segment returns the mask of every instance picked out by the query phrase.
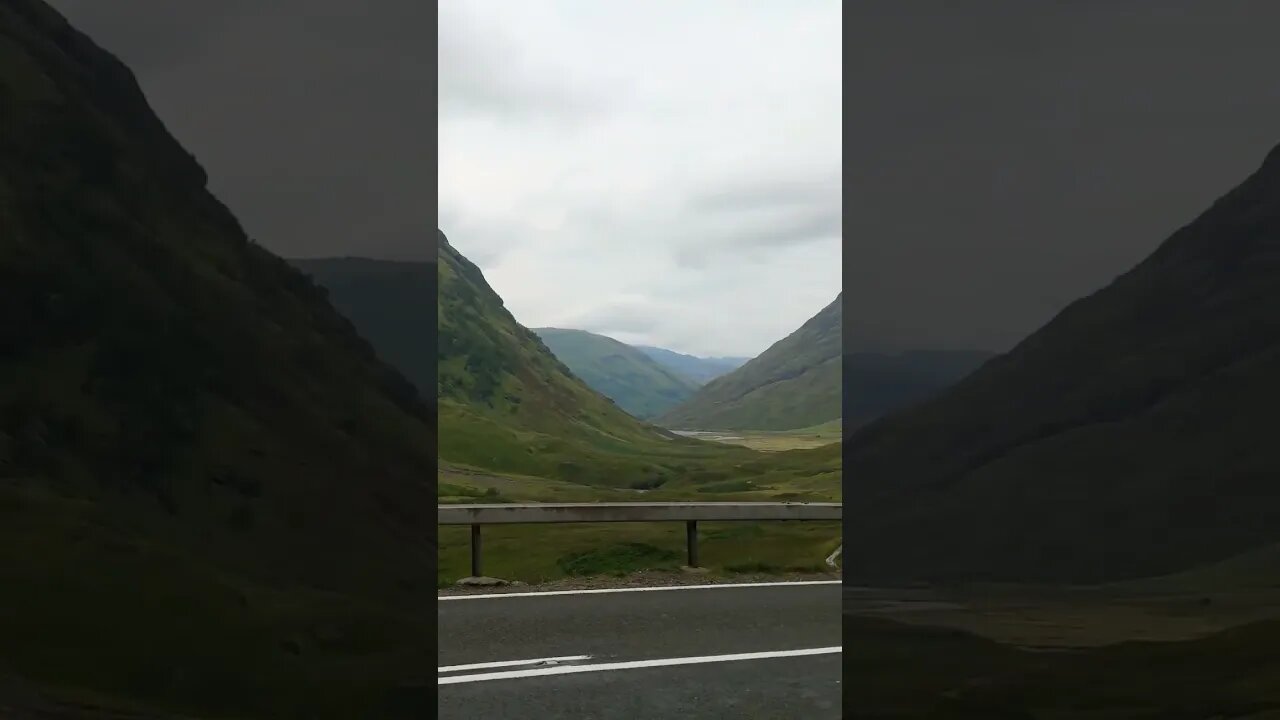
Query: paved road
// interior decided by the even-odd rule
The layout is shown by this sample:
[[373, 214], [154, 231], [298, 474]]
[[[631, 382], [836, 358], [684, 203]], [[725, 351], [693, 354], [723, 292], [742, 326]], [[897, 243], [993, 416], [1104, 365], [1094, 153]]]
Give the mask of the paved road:
[[[668, 718], [824, 719], [841, 717], [840, 654], [840, 588], [839, 584], [688, 588], [657, 591], [487, 597], [439, 601], [439, 717], [448, 719], [567, 718], [586, 720]], [[538, 666], [523, 661], [560, 658]]]

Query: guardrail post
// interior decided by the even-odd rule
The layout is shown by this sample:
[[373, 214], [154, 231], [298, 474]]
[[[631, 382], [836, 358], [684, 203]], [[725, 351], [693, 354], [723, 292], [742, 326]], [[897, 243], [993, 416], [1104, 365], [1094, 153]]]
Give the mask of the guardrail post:
[[482, 576], [481, 569], [481, 526], [478, 524], [471, 524], [471, 576], [478, 577]]
[[698, 567], [697, 520], [688, 520], [686, 523], [687, 547], [687, 565], [690, 567]]

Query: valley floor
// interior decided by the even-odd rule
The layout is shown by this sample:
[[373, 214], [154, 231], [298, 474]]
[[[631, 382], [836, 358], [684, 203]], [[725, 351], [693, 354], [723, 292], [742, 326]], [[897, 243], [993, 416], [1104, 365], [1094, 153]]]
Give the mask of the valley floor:
[[810, 428], [782, 431], [677, 431], [679, 434], [700, 439], [747, 447], [761, 452], [775, 452], [791, 450], [813, 449], [841, 441], [841, 427], [839, 420]]
[[859, 708], [861, 717], [1106, 719], [1111, 718], [1240, 718], [1274, 720], [1280, 712], [1280, 583], [1267, 573], [1224, 579], [1222, 567], [1242, 568], [1239, 562], [1167, 578], [1076, 588], [1002, 586], [900, 589], [845, 587], [843, 602], [844, 646], [858, 651], [845, 653], [845, 709]]

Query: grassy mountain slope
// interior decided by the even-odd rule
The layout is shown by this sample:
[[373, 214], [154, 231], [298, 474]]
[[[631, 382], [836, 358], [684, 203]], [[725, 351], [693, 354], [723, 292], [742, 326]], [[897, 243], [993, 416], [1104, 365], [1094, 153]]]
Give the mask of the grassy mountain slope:
[[1010, 352], [991, 361], [937, 399], [869, 425], [846, 441], [845, 467], [853, 480], [847, 485], [846, 548], [846, 574], [855, 579], [986, 578], [1092, 581], [1171, 573], [1280, 541], [1280, 451], [1273, 438], [1275, 408], [1280, 404], [1280, 151], [1277, 147], [1253, 175], [1164, 242], [1150, 257], [1094, 295], [1076, 302]]
[[649, 497], [754, 496], [838, 497], [840, 472], [838, 445], [819, 450], [764, 454], [740, 447], [685, 438], [632, 417], [573, 375], [532, 331], [520, 326], [485, 280], [481, 271], [439, 234], [438, 375], [440, 453], [449, 485], [496, 488], [516, 486], [510, 494], [554, 499], [573, 487], [617, 500], [616, 493], [637, 490], [653, 491]]
[[850, 431], [888, 413], [907, 408], [930, 397], [958, 381], [992, 357], [994, 353], [979, 351], [912, 351], [896, 354], [870, 353], [849, 353], [843, 357], [843, 381], [846, 430]]
[[218, 717], [382, 717], [428, 714], [425, 685], [436, 628], [420, 609], [432, 601], [434, 414], [403, 377], [386, 366], [305, 277], [249, 240], [232, 215], [205, 190], [206, 174], [152, 113], [129, 70], [36, 0], [0, 2], [0, 508], [0, 670], [63, 698]]
[[309, 276], [326, 291], [331, 302], [369, 341], [383, 360], [397, 368], [425, 394], [431, 393], [436, 381], [436, 336], [423, 314], [425, 309], [433, 307], [436, 301], [437, 268], [435, 263], [348, 258], [296, 259], [289, 262]]
[[696, 388], [695, 384], [666, 368], [641, 351], [611, 338], [580, 330], [549, 328], [540, 328], [533, 330], [560, 361], [591, 388], [611, 399], [623, 410], [638, 418], [652, 417], [672, 407], [692, 395]]
[[841, 417], [841, 299], [839, 295], [834, 301], [794, 332], [739, 368], [708, 383], [691, 398], [658, 418], [658, 424], [678, 429], [734, 430], [780, 430], [808, 427]]
[[1046, 652], [1009, 646], [958, 630], [901, 624], [881, 618], [844, 615], [843, 645], [861, 648], [845, 660], [843, 670], [847, 707], [857, 706], [865, 717], [952, 720], [987, 718], [1059, 718], [1063, 720], [1128, 720], [1134, 718], [1231, 718], [1270, 720], [1280, 715], [1280, 666], [1275, 662], [1274, 643], [1280, 640], [1280, 619], [1262, 620], [1199, 638], [1174, 642], [1129, 641], [1093, 648]]
[[439, 443], [441, 459], [474, 467], [601, 486], [653, 488], [688, 474], [687, 461], [725, 461], [750, 456], [722, 446], [685, 439], [634, 418], [579, 380], [546, 346], [535, 333], [519, 324], [485, 280], [481, 271], [453, 247], [441, 232], [439, 238], [438, 351]]
[[699, 357], [676, 352], [663, 348], [648, 346], [637, 346], [635, 347], [668, 369], [700, 386], [745, 364], [751, 358], [739, 357]]

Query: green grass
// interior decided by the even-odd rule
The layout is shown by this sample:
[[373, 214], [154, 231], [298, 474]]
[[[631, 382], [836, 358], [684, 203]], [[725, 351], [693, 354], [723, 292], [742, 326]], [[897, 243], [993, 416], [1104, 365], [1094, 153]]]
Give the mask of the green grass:
[[755, 451], [766, 452], [813, 449], [841, 441], [841, 420], [834, 421], [796, 430], [768, 431], [743, 430], [720, 432], [700, 432], [695, 436], [699, 439], [731, 445], [746, 447]]
[[[554, 525], [489, 525], [482, 528], [483, 572], [490, 576], [529, 583], [545, 582], [583, 574], [612, 575], [650, 569], [676, 569], [686, 561], [685, 526], [680, 522], [661, 523], [585, 523]], [[825, 571], [824, 559], [840, 542], [841, 528], [839, 522], [753, 523], [699, 523], [699, 564], [715, 573], [747, 572]], [[467, 526], [440, 526], [438, 585], [444, 587], [470, 574], [470, 532]]]
[[835, 300], [787, 337], [780, 340], [760, 355], [738, 368], [707, 383], [690, 398], [657, 418], [656, 422], [666, 427], [683, 430], [783, 430], [807, 427], [841, 416], [841, 296]]
[[1139, 718], [1244, 718], [1260, 720], [1280, 718], [1280, 663], [1273, 649], [1280, 640], [1280, 619], [1252, 623], [1199, 639], [1168, 643], [1126, 642], [1095, 648], [1054, 653], [1030, 652], [955, 630], [905, 625], [883, 619], [845, 616], [843, 627], [843, 645], [857, 652], [846, 652], [843, 658], [845, 709], [857, 708], [859, 717], [876, 718], [1112, 720]]
[[102, 515], [93, 504], [39, 491], [0, 485], [0, 639], [5, 671], [15, 673], [56, 699], [155, 712], [196, 712], [207, 718], [297, 717], [342, 718], [361, 716], [382, 705], [398, 686], [418, 682], [430, 666], [436, 640], [433, 620], [348, 593], [325, 591], [299, 583], [265, 581], [227, 570]]
[[601, 575], [624, 576], [631, 573], [650, 570], [672, 570], [680, 567], [682, 557], [680, 553], [669, 548], [663, 548], [639, 542], [624, 542], [567, 554], [560, 557], [557, 562], [560, 570], [567, 576], [597, 576]]
[[811, 434], [838, 439], [841, 437], [843, 424], [841, 419], [833, 420], [807, 427], [789, 431], [790, 434], [800, 435], [805, 434]]
[[659, 456], [655, 461], [669, 464], [669, 478], [657, 486], [641, 484], [646, 477], [639, 474], [633, 484], [600, 486], [530, 475], [509, 474], [451, 463], [441, 463], [437, 479], [443, 488], [441, 502], [475, 502], [480, 495], [515, 502], [659, 501], [666, 500], [706, 501], [711, 500], [746, 501], [753, 500], [838, 501], [841, 493], [839, 445], [828, 445], [819, 449], [768, 454], [750, 452], [729, 456], [738, 462], [695, 460]]
[[[1272, 717], [1250, 711], [1265, 706], [1279, 715], [1280, 659], [1270, 645], [1280, 639], [1280, 575], [1277, 571], [1275, 547], [1170, 576], [1088, 586], [980, 584], [909, 588], [864, 588], [846, 598], [844, 612], [845, 643], [855, 643], [861, 652], [844, 657], [848, 674], [864, 702], [883, 711], [893, 708], [909, 717], [1018, 717], [1055, 718]], [[1024, 714], [1000, 715], [1013, 709]]]
[[207, 175], [156, 118], [127, 68], [78, 33], [42, 1], [0, 2], [0, 104], [5, 108], [0, 143], [0, 504], [0, 675], [60, 697], [214, 718], [387, 717], [387, 694], [399, 696], [399, 716], [430, 714], [426, 701], [411, 713], [401, 685], [426, 685], [436, 628], [419, 610], [432, 599], [431, 495], [424, 480], [435, 466], [435, 414], [405, 378], [382, 362], [312, 282], [247, 237], [230, 212], [206, 190]]

